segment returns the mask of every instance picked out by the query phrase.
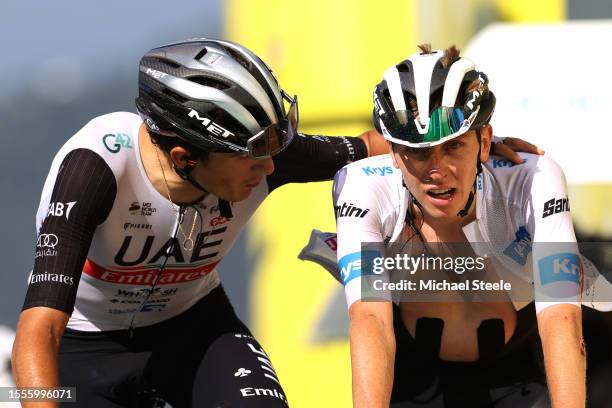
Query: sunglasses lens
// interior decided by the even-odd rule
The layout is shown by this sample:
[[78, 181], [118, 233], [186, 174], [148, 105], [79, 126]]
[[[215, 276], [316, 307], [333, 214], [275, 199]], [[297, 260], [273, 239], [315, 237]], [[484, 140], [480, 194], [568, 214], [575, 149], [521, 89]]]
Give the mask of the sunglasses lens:
[[286, 118], [281, 121], [281, 126], [274, 124], [269, 126], [261, 132], [249, 140], [248, 144], [249, 152], [252, 157], [259, 158], [271, 156], [277, 154], [290, 144], [293, 138], [297, 133], [298, 124], [299, 120], [298, 116], [297, 97], [294, 97], [289, 108]]

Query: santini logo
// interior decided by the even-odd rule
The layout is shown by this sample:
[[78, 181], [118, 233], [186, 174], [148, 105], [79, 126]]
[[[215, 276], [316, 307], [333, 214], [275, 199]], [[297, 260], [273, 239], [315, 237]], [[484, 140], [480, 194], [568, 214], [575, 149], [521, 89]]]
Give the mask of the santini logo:
[[544, 203], [544, 206], [542, 218], [545, 218], [551, 215], [556, 214], [561, 212], [570, 211], [569, 202], [568, 198], [566, 197], [564, 198], [556, 199], [554, 198]]
[[362, 209], [357, 207], [352, 204], [343, 203], [342, 205], [335, 206], [336, 218], [345, 217], [351, 217], [364, 218], [366, 214], [371, 210], [367, 209]]
[[190, 118], [194, 118], [201, 122], [204, 127], [206, 127], [207, 131], [216, 136], [220, 136], [226, 138], [235, 135], [206, 117], [200, 117], [197, 111], [191, 109], [188, 115]]

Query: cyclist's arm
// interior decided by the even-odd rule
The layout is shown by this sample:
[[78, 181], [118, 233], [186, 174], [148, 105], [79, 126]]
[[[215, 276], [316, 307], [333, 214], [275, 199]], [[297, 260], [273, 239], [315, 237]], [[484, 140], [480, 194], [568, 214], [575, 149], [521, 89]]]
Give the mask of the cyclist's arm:
[[288, 183], [331, 180], [336, 172], [346, 164], [363, 159], [368, 156], [368, 151], [363, 138], [338, 136], [334, 137], [298, 134], [284, 150], [273, 158], [276, 170], [267, 178], [270, 192], [278, 187]]
[[585, 384], [586, 378], [586, 365], [585, 352], [582, 340], [581, 308], [568, 304], [559, 304], [547, 308], [540, 312], [537, 317], [539, 334], [540, 334], [544, 355], [548, 387], [553, 407], [584, 407], [586, 396]]
[[[57, 358], [61, 338], [70, 316], [62, 311], [46, 307], [35, 307], [22, 312], [17, 329], [17, 333], [14, 344], [12, 358], [12, 367], [17, 387], [60, 387], [58, 372]], [[26, 408], [30, 406], [43, 407], [57, 407], [59, 403], [51, 402], [44, 403], [22, 402], [22, 406]]]
[[349, 310], [350, 322], [350, 339], [352, 370], [353, 402], [355, 407], [389, 407], [393, 382], [395, 352], [396, 343], [394, 335], [392, 306], [391, 302], [369, 302], [357, 301], [351, 305]]
[[116, 194], [116, 180], [111, 170], [101, 157], [89, 150], [77, 149], [67, 154], [59, 167], [49, 198], [43, 193], [39, 215], [38, 235], [34, 268], [28, 280], [29, 284], [22, 312], [18, 324], [12, 357], [13, 369], [17, 386], [26, 387], [59, 385], [57, 359], [60, 340], [74, 306], [80, 276], [96, 226], [105, 220], [112, 207]]
[[[361, 168], [352, 166], [341, 170], [336, 176], [334, 182], [334, 203], [336, 211], [338, 262], [349, 308], [350, 326], [350, 336], [354, 407], [384, 407], [389, 405], [393, 381], [393, 370], [395, 351], [392, 305], [385, 293], [363, 292], [361, 287], [370, 283], [370, 278], [377, 279], [384, 276], [374, 275], [364, 265], [369, 263], [364, 259], [381, 254], [379, 248], [367, 249], [362, 250], [362, 243], [381, 243], [383, 239], [381, 215], [383, 205], [378, 202], [377, 195], [383, 194], [378, 188], [379, 179], [363, 175]], [[376, 301], [363, 301], [362, 296], [380, 298]]]
[[565, 177], [559, 166], [549, 158], [538, 157], [534, 174], [529, 190], [531, 199], [527, 207], [528, 225], [533, 234], [533, 260], [534, 282], [538, 327], [542, 343], [549, 390], [554, 407], [579, 407], [585, 405], [586, 358], [582, 340], [582, 324], [580, 299], [581, 289], [581, 270], [576, 241], [569, 206]]

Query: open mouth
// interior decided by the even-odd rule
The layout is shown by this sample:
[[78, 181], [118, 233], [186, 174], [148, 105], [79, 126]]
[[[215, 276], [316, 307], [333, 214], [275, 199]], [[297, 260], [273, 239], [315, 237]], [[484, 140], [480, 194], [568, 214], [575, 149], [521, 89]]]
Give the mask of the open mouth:
[[436, 199], [449, 199], [453, 197], [456, 190], [455, 188], [448, 188], [446, 189], [432, 189], [427, 191], [427, 194], [431, 197], [432, 197]]

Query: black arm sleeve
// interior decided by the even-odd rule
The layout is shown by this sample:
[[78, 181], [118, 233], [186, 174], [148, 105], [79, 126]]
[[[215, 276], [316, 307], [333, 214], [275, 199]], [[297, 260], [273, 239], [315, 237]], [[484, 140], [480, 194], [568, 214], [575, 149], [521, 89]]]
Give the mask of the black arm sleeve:
[[275, 170], [267, 179], [270, 193], [276, 188], [288, 183], [297, 182], [323, 181], [332, 179], [336, 172], [346, 164], [367, 157], [367, 149], [364, 141], [357, 137], [338, 137], [314, 136], [298, 134], [287, 148], [273, 158], [275, 166]]
[[94, 152], [86, 149], [77, 149], [67, 154], [62, 163], [55, 182], [46, 216], [40, 228], [36, 245], [36, 256], [33, 270], [29, 280], [23, 310], [37, 306], [46, 306], [71, 314], [74, 306], [79, 281], [95, 228], [106, 219], [112, 208], [117, 190], [116, 180], [110, 168], [100, 156]]

